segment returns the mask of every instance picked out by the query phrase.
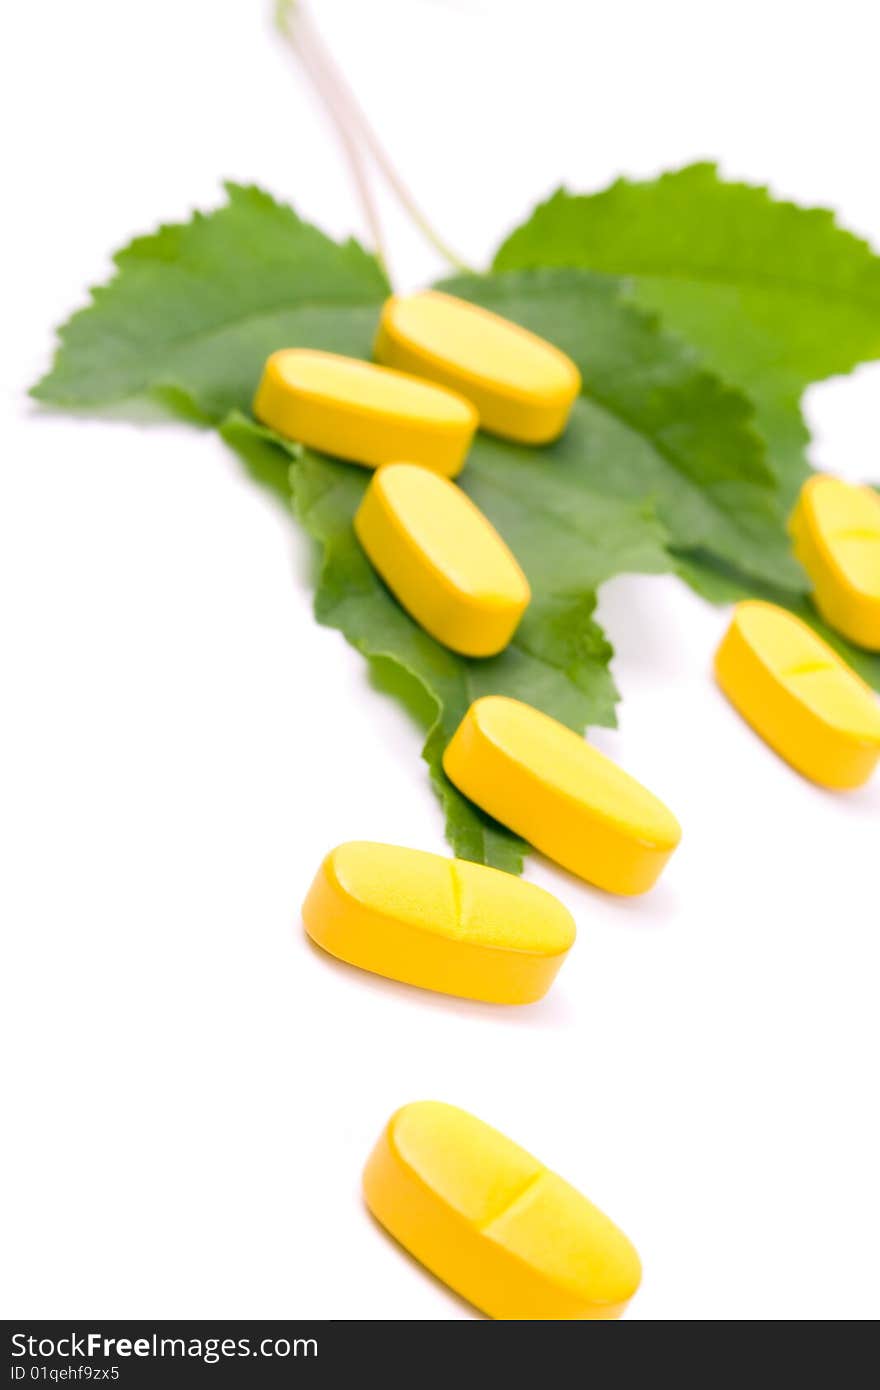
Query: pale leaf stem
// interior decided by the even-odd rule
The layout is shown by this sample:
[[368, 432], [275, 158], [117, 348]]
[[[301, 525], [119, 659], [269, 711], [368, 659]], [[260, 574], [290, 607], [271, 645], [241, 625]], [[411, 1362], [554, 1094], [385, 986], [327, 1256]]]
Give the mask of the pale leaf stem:
[[342, 110], [336, 94], [323, 69], [310, 48], [308, 33], [301, 24], [300, 13], [294, 26], [290, 23], [292, 11], [298, 7], [289, 0], [280, 0], [277, 9], [278, 26], [290, 44], [302, 67], [312, 84], [334, 127], [348, 163], [365, 219], [376, 258], [387, 276], [388, 272], [381, 222], [358, 145]]
[[458, 270], [474, 274], [472, 269], [442, 238], [421, 210], [408, 187], [391, 161], [340, 68], [331, 55], [301, 0], [278, 0], [276, 15], [279, 29], [297, 51], [344, 141], [359, 193], [377, 248], [381, 247], [381, 234], [377, 232], [378, 219], [356, 145], [359, 139], [367, 150], [408, 216], [424, 237], [447, 263]]

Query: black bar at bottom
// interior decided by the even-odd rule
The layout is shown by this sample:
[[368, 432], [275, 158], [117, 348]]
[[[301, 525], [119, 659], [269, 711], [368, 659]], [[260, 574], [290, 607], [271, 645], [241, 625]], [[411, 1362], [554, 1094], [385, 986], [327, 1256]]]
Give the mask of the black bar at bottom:
[[481, 1318], [429, 1322], [287, 1321], [191, 1321], [103, 1320], [97, 1318], [72, 1321], [8, 1320], [3, 1323], [6, 1366], [0, 1369], [0, 1382], [12, 1387], [97, 1385], [122, 1390], [170, 1385], [226, 1387], [316, 1384], [321, 1371], [355, 1371], [359, 1378], [399, 1371], [417, 1386], [426, 1374], [479, 1372], [490, 1355], [493, 1383], [509, 1366], [523, 1376], [531, 1361], [542, 1382], [588, 1352], [593, 1373], [613, 1354], [618, 1387], [628, 1358], [620, 1344], [596, 1344], [593, 1323], [523, 1323], [493, 1324]]

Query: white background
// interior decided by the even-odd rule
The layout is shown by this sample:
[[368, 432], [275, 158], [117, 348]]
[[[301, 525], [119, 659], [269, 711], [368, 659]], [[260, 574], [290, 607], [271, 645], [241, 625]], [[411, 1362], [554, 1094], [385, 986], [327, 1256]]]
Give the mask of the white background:
[[[462, 1003], [384, 982], [333, 963], [305, 943], [297, 910], [323, 853], [345, 838], [373, 838], [444, 851], [440, 814], [419, 759], [420, 733], [369, 681], [360, 657], [310, 616], [310, 546], [210, 432], [52, 416], [22, 396], [49, 359], [52, 329], [109, 270], [108, 253], [135, 233], [217, 204], [223, 176], [260, 182], [335, 235], [364, 232], [334, 138], [257, 0], [153, 0], [150, 5], [48, 0], [6, 13], [4, 378], [0, 560], [2, 579], [3, 1020], [8, 1081], [2, 1310], [5, 1316], [463, 1318], [473, 1313], [405, 1257], [366, 1217], [357, 1190], [364, 1157], [392, 1109], [413, 1098], [446, 1098], [498, 1125], [580, 1186], [632, 1235], [646, 1272], [629, 1317], [651, 1319], [848, 1319], [880, 1313], [877, 1088], [877, 837], [880, 785], [837, 797], [798, 779], [731, 714], [710, 679], [710, 661], [727, 619], [670, 579], [620, 579], [603, 590], [600, 615], [618, 651], [613, 668], [623, 696], [619, 731], [596, 740], [673, 806], [685, 840], [657, 889], [641, 901], [613, 901], [531, 858], [528, 877], [559, 892], [576, 914], [580, 939], [549, 998], [523, 1012]], [[473, 261], [484, 262], [506, 229], [561, 180], [585, 190], [705, 156], [786, 196], [834, 205], [848, 225], [880, 243], [880, 185], [876, 172], [876, 34], [870, 3], [512, 4], [318, 0], [319, 21], [398, 164], [446, 235]], [[814, 460], [850, 477], [880, 476], [878, 368], [813, 392]], [[396, 283], [414, 287], [443, 269], [400, 218], [385, 208]]]

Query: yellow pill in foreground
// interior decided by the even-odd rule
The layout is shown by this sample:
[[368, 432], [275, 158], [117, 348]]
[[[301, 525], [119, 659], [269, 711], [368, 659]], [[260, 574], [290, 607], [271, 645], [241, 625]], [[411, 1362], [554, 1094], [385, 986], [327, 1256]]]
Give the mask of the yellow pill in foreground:
[[640, 1257], [626, 1236], [588, 1199], [504, 1135], [462, 1109], [436, 1102], [415, 1102], [395, 1112], [367, 1162], [363, 1180], [365, 1200], [373, 1215], [399, 1243], [449, 1286], [492, 1318], [508, 1320], [609, 1320], [618, 1318], [641, 1282]]
[[575, 924], [569, 912], [553, 895], [516, 877], [488, 867], [412, 849], [368, 842], [349, 842], [333, 850], [323, 862], [303, 905], [303, 920], [309, 936], [330, 954], [368, 971], [426, 989], [494, 1003], [525, 1004], [539, 1000], [549, 988], [575, 938]]
[[490, 432], [529, 444], [544, 444], [560, 436], [582, 385], [579, 370], [568, 356], [542, 338], [488, 310], [441, 292], [428, 291], [408, 296], [393, 296], [384, 305], [375, 350], [376, 359], [387, 365], [425, 377], [458, 391], [473, 403], [479, 414], [481, 427]]
[[507, 697], [487, 696], [473, 702], [445, 752], [442, 763], [449, 778], [465, 796], [559, 864], [589, 882], [618, 895], [642, 893], [652, 886], [682, 836], [679, 824], [667, 807], [630, 775], [571, 730], [535, 708]]
[[355, 517], [355, 531], [370, 560], [407, 611], [436, 640], [462, 654], [479, 657], [496, 654], [508, 644], [530, 599], [530, 587], [516, 560], [491, 523], [455, 483], [416, 465], [400, 463], [383, 466], [374, 476]]
[[266, 363], [253, 405], [255, 417], [281, 435], [334, 456], [373, 468], [404, 457], [447, 476], [455, 476], [462, 468], [477, 425], [477, 413], [467, 400], [441, 387], [373, 364], [324, 352], [301, 349], [283, 349], [272, 354]]
[[831, 477], [817, 474], [804, 484], [790, 523], [796, 555], [812, 580], [816, 606], [829, 625], [855, 643], [871, 650], [880, 651], [880, 495], [869, 487], [852, 485]]
[[715, 670], [719, 685], [742, 716], [780, 756], [806, 777], [833, 790], [857, 787], [869, 778], [880, 756], [880, 705], [871, 690], [837, 654], [803, 622], [780, 607], [761, 601], [749, 601], [738, 604], [729, 628], [716, 653]]

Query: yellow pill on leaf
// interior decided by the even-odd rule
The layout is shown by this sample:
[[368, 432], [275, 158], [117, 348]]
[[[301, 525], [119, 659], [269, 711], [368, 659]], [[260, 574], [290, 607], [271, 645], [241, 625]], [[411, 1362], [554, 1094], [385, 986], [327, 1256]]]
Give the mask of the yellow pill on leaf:
[[513, 555], [485, 516], [455, 483], [416, 465], [400, 463], [383, 466], [373, 477], [355, 518], [355, 531], [370, 560], [407, 611], [436, 640], [462, 654], [480, 657], [496, 654], [508, 644], [531, 597], [528, 582]]
[[790, 528], [795, 544], [795, 553], [812, 581], [816, 606], [829, 625], [855, 643], [874, 651], [880, 651], [880, 495], [870, 487], [852, 485], [829, 476], [817, 475], [805, 482], [790, 522]]
[[814, 632], [798, 618], [778, 606], [760, 601], [745, 601], [736, 607], [731, 624], [716, 654], [715, 668], [718, 684], [741, 715], [777, 753], [808, 779], [834, 790], [857, 787], [869, 778], [880, 756], [880, 705], [868, 685]]
[[477, 413], [467, 400], [444, 388], [370, 363], [324, 352], [301, 349], [283, 349], [272, 354], [267, 361], [253, 404], [255, 417], [281, 435], [334, 456], [370, 467], [405, 458], [450, 477], [461, 471], [477, 425]]
[[504, 1135], [467, 1112], [440, 1102], [417, 1102], [400, 1108], [392, 1117], [366, 1164], [363, 1181], [365, 1200], [373, 1215], [399, 1243], [449, 1286], [492, 1318], [507, 1320], [609, 1320], [618, 1318], [641, 1282], [641, 1262], [629, 1239], [587, 1198]]
[[576, 935], [570, 912], [550, 893], [509, 874], [488, 867], [412, 849], [367, 842], [349, 842], [333, 850], [323, 862], [303, 905], [303, 920], [309, 936], [330, 954], [368, 971], [426, 989], [494, 1003], [523, 1004], [539, 1000], [550, 987]]
[[471, 401], [479, 413], [481, 427], [492, 433], [525, 443], [542, 445], [560, 436], [581, 388], [580, 374], [572, 359], [544, 339], [490, 311], [444, 293], [429, 291], [390, 298], [384, 306], [375, 348], [376, 360], [450, 387]]
[[559, 864], [589, 882], [618, 895], [642, 893], [652, 886], [682, 836], [678, 822], [665, 805], [631, 776], [566, 726], [528, 705], [506, 697], [488, 696], [473, 702], [445, 752], [442, 763], [449, 778], [465, 796]]

